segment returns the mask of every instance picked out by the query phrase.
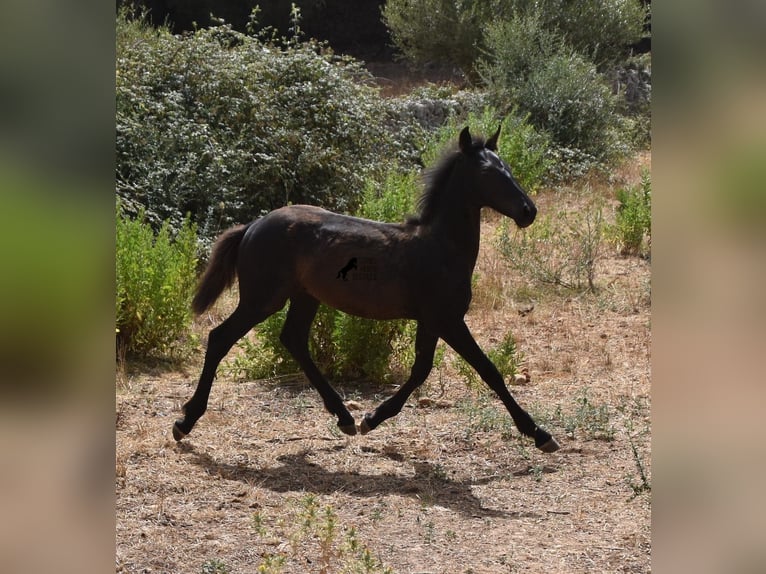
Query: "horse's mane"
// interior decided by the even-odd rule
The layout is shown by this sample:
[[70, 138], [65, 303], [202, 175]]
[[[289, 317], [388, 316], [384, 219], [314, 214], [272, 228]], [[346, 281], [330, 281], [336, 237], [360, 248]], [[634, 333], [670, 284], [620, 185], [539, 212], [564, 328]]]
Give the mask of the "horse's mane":
[[[437, 163], [426, 171], [423, 177], [424, 189], [417, 202], [418, 215], [407, 219], [410, 224], [428, 224], [432, 221], [440, 206], [440, 201], [443, 196], [454, 167], [463, 152], [455, 149], [448, 149]], [[472, 144], [472, 150], [477, 151], [485, 147], [485, 140], [481, 138], [474, 138]]]

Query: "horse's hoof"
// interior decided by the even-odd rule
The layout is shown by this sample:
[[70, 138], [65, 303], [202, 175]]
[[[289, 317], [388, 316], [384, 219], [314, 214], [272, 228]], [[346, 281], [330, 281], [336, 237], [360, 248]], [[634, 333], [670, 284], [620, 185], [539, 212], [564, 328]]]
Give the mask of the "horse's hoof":
[[535, 432], [535, 443], [537, 448], [543, 452], [550, 453], [557, 451], [560, 447], [559, 443], [546, 431], [538, 427]]
[[349, 425], [344, 425], [338, 424], [338, 428], [345, 434], [351, 436], [353, 436], [357, 434], [357, 428], [355, 423], [353, 423]]
[[558, 442], [552, 437], [543, 444], [537, 447], [543, 452], [548, 453], [552, 453], [559, 450], [560, 446]]
[[180, 427], [180, 424], [182, 424], [182, 421], [178, 420], [173, 423], [172, 432], [173, 436], [176, 441], [181, 441], [188, 433], [183, 432]]
[[363, 417], [362, 421], [359, 426], [359, 432], [363, 435], [365, 435], [374, 429], [368, 423], [368, 417], [366, 416], [364, 417]]

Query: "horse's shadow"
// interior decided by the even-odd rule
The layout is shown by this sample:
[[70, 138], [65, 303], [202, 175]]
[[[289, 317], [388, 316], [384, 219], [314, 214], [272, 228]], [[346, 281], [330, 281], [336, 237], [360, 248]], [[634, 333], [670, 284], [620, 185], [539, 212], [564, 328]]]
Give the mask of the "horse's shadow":
[[308, 459], [309, 450], [294, 454], [282, 455], [276, 458], [281, 465], [263, 468], [254, 468], [248, 465], [232, 464], [218, 460], [206, 453], [197, 452], [193, 445], [181, 442], [182, 449], [192, 455], [192, 462], [204, 468], [206, 472], [230, 480], [235, 480], [269, 489], [275, 492], [305, 492], [327, 495], [342, 492], [352, 496], [374, 498], [391, 494], [416, 498], [421, 502], [446, 507], [464, 516], [477, 518], [494, 517], [516, 518], [521, 517], [540, 517], [536, 514], [526, 511], [500, 510], [485, 507], [472, 491], [473, 486], [489, 484], [496, 478], [484, 478], [468, 482], [447, 478], [439, 468], [428, 462], [415, 463], [415, 476], [392, 473], [382, 474], [363, 474], [345, 471], [329, 471]]

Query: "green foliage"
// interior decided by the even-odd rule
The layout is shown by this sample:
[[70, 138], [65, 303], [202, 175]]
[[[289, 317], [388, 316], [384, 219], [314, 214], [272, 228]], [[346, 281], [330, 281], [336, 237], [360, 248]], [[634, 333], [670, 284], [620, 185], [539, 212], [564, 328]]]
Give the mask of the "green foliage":
[[125, 215], [118, 200], [116, 226], [116, 325], [119, 345], [122, 351], [140, 354], [166, 354], [180, 350], [179, 339], [186, 334], [191, 322], [190, 304], [196, 282], [197, 247], [195, 226], [186, 219], [174, 237], [168, 224], [163, 224], [156, 235], [145, 219], [142, 210], [135, 220]]
[[649, 171], [645, 170], [642, 174], [641, 183], [637, 186], [625, 189], [621, 188], [615, 193], [619, 203], [616, 215], [616, 223], [609, 229], [614, 240], [618, 244], [621, 254], [642, 254], [647, 241], [651, 236], [651, 181]]
[[393, 41], [402, 53], [410, 62], [420, 65], [432, 62], [456, 66], [467, 75], [471, 75], [477, 45], [481, 40], [481, 28], [483, 21], [481, 10], [482, 2], [471, 0], [460, 2], [449, 0], [387, 0], [381, 11], [383, 19], [391, 34]]
[[203, 564], [201, 572], [203, 574], [229, 574], [231, 571], [227, 565], [223, 561], [216, 559], [210, 559]]
[[393, 574], [393, 570], [387, 566], [359, 539], [356, 527], [344, 525], [333, 507], [329, 505], [322, 506], [314, 494], [307, 494], [300, 499], [286, 505], [277, 516], [270, 517], [260, 513], [254, 516], [259, 537], [287, 540], [289, 551], [282, 551], [278, 554], [267, 554], [260, 563], [256, 572], [266, 574], [275, 574], [282, 571], [286, 567], [291, 571], [305, 569], [306, 564], [314, 564], [317, 572], [336, 572], [340, 574]]
[[417, 171], [402, 172], [392, 167], [387, 173], [382, 185], [378, 185], [376, 181], [368, 181], [364, 189], [363, 203], [357, 212], [359, 217], [380, 221], [395, 222], [403, 221], [404, 217], [415, 212], [416, 208], [415, 204], [418, 193], [419, 175]]
[[546, 133], [539, 131], [528, 122], [528, 117], [518, 115], [515, 110], [499, 121], [500, 115], [495, 108], [486, 107], [480, 113], [472, 112], [464, 119], [452, 118], [434, 133], [426, 144], [423, 154], [423, 160], [427, 165], [435, 163], [445, 147], [455, 147], [458, 132], [466, 125], [470, 126], [472, 134], [490, 136], [502, 124], [498, 147], [498, 153], [510, 166], [516, 179], [527, 192], [534, 193], [547, 178], [552, 166], [550, 159], [550, 139]]
[[569, 177], [618, 159], [645, 130], [646, 122], [624, 121], [619, 112], [624, 94], [614, 95], [603, 73], [622, 65], [629, 57], [628, 46], [640, 39], [645, 13], [640, 0], [586, 0], [580, 3], [561, 0], [500, 0], [457, 2], [449, 0], [389, 0], [383, 12], [395, 43], [409, 60], [420, 63], [435, 61], [460, 67], [466, 75], [487, 87], [498, 110], [518, 108], [536, 128], [548, 131], [561, 151], [555, 159], [566, 163], [565, 169], [557, 170], [561, 177]]
[[622, 59], [628, 55], [628, 46], [638, 41], [641, 37], [646, 11], [640, 0], [580, 0], [573, 2], [566, 0], [512, 0], [505, 3], [507, 10], [506, 14], [530, 14], [536, 12], [540, 15], [542, 25], [547, 29], [565, 38], [568, 45], [601, 68]]
[[576, 53], [559, 53], [550, 58], [529, 75], [519, 91], [517, 105], [528, 111], [534, 124], [550, 132], [560, 147], [573, 148], [602, 162], [608, 162], [620, 157], [627, 151], [621, 139], [624, 126], [621, 117], [617, 112], [616, 101], [610, 87], [592, 64]]
[[388, 0], [382, 11], [384, 22], [389, 29], [394, 43], [408, 60], [416, 64], [433, 63], [456, 66], [470, 77], [474, 71], [474, 64], [480, 55], [497, 47], [487, 40], [487, 31], [493, 24], [505, 22], [516, 18], [535, 14], [544, 30], [566, 39], [569, 46], [601, 67], [620, 60], [627, 55], [627, 47], [640, 39], [646, 12], [640, 0], [585, 0], [574, 2], [566, 0], [466, 0], [459, 2], [451, 0]]
[[395, 138], [400, 120], [371, 85], [370, 76], [359, 62], [337, 56], [316, 41], [298, 42], [296, 28], [292, 39], [248, 36], [223, 25], [176, 37], [163, 28], [155, 30], [120, 13], [117, 20], [117, 64], [116, 87], [117, 121], [117, 192], [129, 212], [134, 213], [143, 205], [148, 220], [157, 228], [162, 220], [178, 227], [185, 213], [190, 212], [203, 237], [213, 237], [222, 229], [288, 203], [313, 203], [338, 211], [352, 211], [359, 205], [365, 181], [376, 176], [381, 157], [411, 161], [413, 144]]
[[579, 292], [596, 290], [596, 263], [600, 255], [601, 242], [604, 232], [603, 214], [600, 200], [592, 200], [579, 212], [561, 212], [539, 215], [533, 225], [525, 229], [511, 229], [506, 221], [500, 225], [497, 237], [498, 248], [515, 272], [534, 284], [553, 286]]
[[550, 134], [558, 147], [576, 152], [561, 154], [558, 159], [571, 163], [594, 162], [608, 162], [620, 156], [625, 150], [622, 133], [626, 126], [618, 112], [617, 101], [609, 85], [593, 63], [567, 45], [563, 37], [545, 26], [539, 11], [490, 24], [487, 33], [488, 53], [476, 65], [497, 107], [516, 106], [529, 115], [529, 122]]
[[614, 417], [614, 410], [606, 403], [595, 402], [590, 396], [588, 388], [584, 388], [573, 397], [570, 405], [557, 405], [553, 408], [548, 408], [544, 410], [532, 409], [530, 413], [539, 424], [549, 428], [561, 427], [570, 438], [578, 438], [586, 440], [599, 440], [609, 442], [613, 441], [617, 433]]
[[578, 430], [587, 438], [592, 439], [610, 441], [614, 439], [616, 431], [611, 419], [611, 413], [608, 404], [595, 404], [588, 396], [587, 388], [575, 398], [575, 406], [574, 411], [564, 418], [566, 432], [573, 438]]

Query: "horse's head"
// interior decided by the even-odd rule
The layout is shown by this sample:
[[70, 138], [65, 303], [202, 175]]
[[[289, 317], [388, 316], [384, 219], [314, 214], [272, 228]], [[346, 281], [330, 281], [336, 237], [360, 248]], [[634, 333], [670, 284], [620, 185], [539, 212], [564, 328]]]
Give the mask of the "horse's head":
[[482, 207], [487, 206], [513, 219], [520, 228], [527, 227], [534, 221], [537, 211], [536, 206], [512, 175], [511, 168], [497, 153], [497, 143], [500, 132], [500, 128], [482, 145], [476, 145], [469, 131], [469, 127], [465, 127], [461, 132], [459, 138], [459, 144], [461, 153], [468, 158], [472, 166], [471, 172], [474, 179], [473, 192], [476, 199]]

